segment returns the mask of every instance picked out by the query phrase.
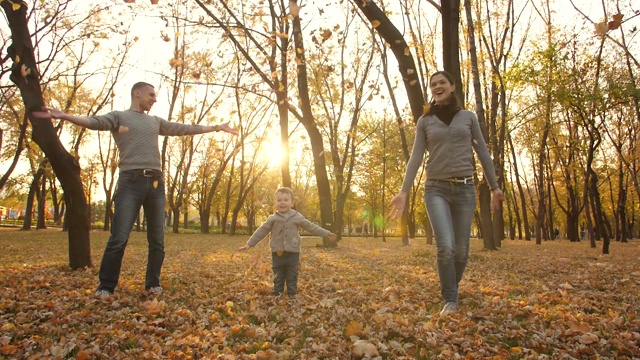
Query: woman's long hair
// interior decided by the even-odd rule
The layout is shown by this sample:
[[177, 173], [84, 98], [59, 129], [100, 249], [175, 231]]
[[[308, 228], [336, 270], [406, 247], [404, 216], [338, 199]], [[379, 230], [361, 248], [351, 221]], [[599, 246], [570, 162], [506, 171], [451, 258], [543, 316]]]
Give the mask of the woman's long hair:
[[[429, 79], [429, 84], [433, 78], [437, 75], [442, 75], [448, 80], [450, 84], [455, 84], [454, 78], [451, 74], [443, 70], [434, 72]], [[451, 95], [450, 99], [453, 99], [455, 108], [459, 109], [463, 109], [463, 105], [462, 102], [454, 91]], [[423, 116], [431, 114], [435, 106], [435, 100], [432, 99], [429, 103]]]

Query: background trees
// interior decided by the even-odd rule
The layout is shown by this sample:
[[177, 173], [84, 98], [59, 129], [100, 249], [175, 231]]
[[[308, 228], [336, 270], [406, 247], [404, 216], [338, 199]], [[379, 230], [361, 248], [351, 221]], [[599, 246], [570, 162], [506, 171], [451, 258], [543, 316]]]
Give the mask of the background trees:
[[[434, 1], [421, 2], [353, 1], [338, 5], [322, 2], [198, 1], [168, 5], [116, 4], [106, 7], [89, 2], [73, 9], [64, 1], [33, 5], [29, 19], [40, 78], [35, 78], [47, 103], [85, 116], [125, 107], [131, 83], [141, 80], [158, 84], [159, 94], [166, 99], [154, 106], [154, 114], [172, 121], [207, 124], [230, 120], [242, 128], [242, 135], [235, 140], [207, 136], [179, 139], [164, 138], [163, 149], [172, 231], [181, 231], [191, 221], [199, 223], [200, 232], [223, 231], [233, 234], [254, 228], [270, 210], [275, 186], [292, 186], [299, 198], [298, 207], [309, 218], [346, 235], [366, 223], [372, 235], [403, 235], [407, 244], [410, 237], [431, 235], [421, 199], [422, 178], [416, 182], [404, 224], [386, 218], [385, 206], [399, 188], [412, 139], [414, 121], [422, 114], [427, 99], [426, 80], [431, 72], [445, 67], [458, 75], [467, 106], [478, 113], [508, 199], [501, 214], [488, 214], [488, 192], [478, 171], [479, 206], [474, 231], [489, 249], [500, 247], [502, 238], [552, 240], [556, 232], [572, 241], [603, 239], [603, 252], [609, 238], [622, 241], [638, 234], [638, 126], [640, 118], [638, 79], [637, 7], [613, 0], [588, 5], [558, 1], [470, 0], [439, 5]], [[81, 173], [87, 184], [84, 196], [104, 203], [104, 229], [108, 228], [116, 164], [110, 137], [55, 123], [52, 132], [84, 170], [93, 162], [98, 165]], [[15, 88], [4, 75], [1, 90], [3, 186], [25, 172], [33, 178], [45, 159], [32, 144], [35, 126], [25, 126], [24, 108]], [[68, 187], [59, 179], [37, 187], [40, 197], [55, 214], [69, 214]], [[2, 27], [3, 59], [7, 59], [10, 29]], [[11, 72], [11, 61], [2, 60], [2, 75]], [[8, 202], [15, 192], [3, 189], [3, 200]], [[5, 0], [2, 5], [13, 11], [12, 2]], [[33, 165], [21, 167], [29, 158]]]

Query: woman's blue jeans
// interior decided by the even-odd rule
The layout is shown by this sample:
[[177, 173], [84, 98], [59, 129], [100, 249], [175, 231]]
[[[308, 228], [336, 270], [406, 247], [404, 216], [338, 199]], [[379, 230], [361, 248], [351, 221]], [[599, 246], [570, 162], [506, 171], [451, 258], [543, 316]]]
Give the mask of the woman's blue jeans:
[[160, 274], [165, 254], [164, 249], [165, 191], [163, 176], [146, 177], [139, 173], [131, 171], [124, 171], [120, 173], [114, 197], [114, 213], [110, 237], [106, 246], [99, 271], [100, 284], [98, 289], [113, 292], [118, 283], [124, 253], [131, 231], [138, 216], [141, 207], [143, 207], [147, 226], [148, 254], [145, 289], [160, 286]]
[[458, 285], [463, 275], [469, 256], [470, 233], [476, 201], [474, 183], [465, 184], [453, 183], [428, 179], [425, 186], [425, 204], [432, 227], [436, 243], [437, 257], [437, 267], [441, 289], [441, 294], [445, 303], [458, 301]]

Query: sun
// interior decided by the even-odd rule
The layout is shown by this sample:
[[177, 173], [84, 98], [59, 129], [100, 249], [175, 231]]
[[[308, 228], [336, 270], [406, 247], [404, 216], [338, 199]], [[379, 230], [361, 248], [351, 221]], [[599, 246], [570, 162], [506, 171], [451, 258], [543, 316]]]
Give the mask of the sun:
[[272, 139], [268, 139], [262, 142], [262, 143], [258, 149], [257, 160], [260, 163], [266, 163], [269, 169], [277, 168], [281, 166], [286, 154], [278, 138], [274, 138]]

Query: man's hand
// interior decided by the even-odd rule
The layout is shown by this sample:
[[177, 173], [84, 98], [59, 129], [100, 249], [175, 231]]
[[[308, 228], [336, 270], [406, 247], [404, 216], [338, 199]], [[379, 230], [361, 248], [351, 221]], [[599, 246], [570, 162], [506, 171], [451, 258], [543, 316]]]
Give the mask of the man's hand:
[[[52, 108], [43, 107], [41, 111], [32, 111], [31, 115], [39, 119], [54, 119], [52, 118], [68, 121], [72, 123], [86, 128], [90, 126], [90, 119], [87, 117], [81, 117], [70, 115], [60, 110]], [[125, 133], [128, 129], [124, 130]]]
[[251, 248], [250, 247], [250, 246], [246, 244], [245, 245], [237, 249], [237, 251], [245, 251]]
[[337, 235], [333, 233], [329, 233], [331, 234], [327, 235], [327, 239], [331, 241], [331, 242], [335, 242], [337, 239]]
[[33, 110], [32, 115], [40, 119], [50, 119], [55, 118], [60, 119], [66, 115], [65, 113], [59, 110], [51, 108], [43, 107], [41, 111], [34, 111]]
[[218, 124], [218, 128], [221, 132], [222, 131], [229, 133], [233, 135], [238, 135], [238, 130], [229, 126], [229, 122], [227, 122], [219, 125]]

